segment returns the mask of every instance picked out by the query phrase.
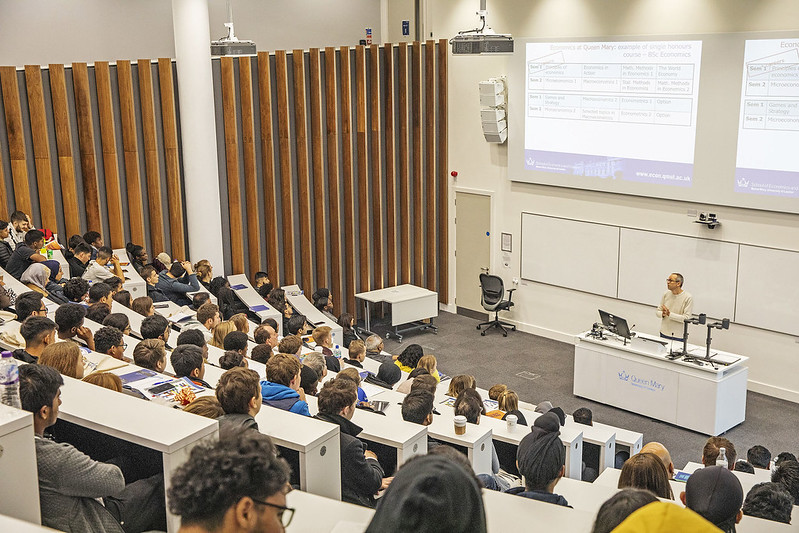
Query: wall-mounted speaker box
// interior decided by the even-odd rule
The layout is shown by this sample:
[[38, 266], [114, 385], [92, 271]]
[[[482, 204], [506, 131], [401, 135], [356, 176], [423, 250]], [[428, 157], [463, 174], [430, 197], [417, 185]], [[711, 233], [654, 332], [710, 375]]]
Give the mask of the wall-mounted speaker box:
[[497, 122], [483, 122], [482, 127], [484, 134], [497, 134], [502, 131], [507, 129], [507, 120], [502, 120]]
[[487, 142], [496, 143], [500, 143], [500, 144], [505, 142], [507, 138], [507, 129], [505, 129], [500, 132], [496, 134], [488, 133], [484, 133], [484, 136]]
[[506, 113], [504, 109], [495, 109], [481, 109], [481, 122], [498, 122], [501, 120], [505, 120], [506, 116]]
[[484, 107], [493, 107], [500, 106], [505, 104], [505, 93], [501, 93], [497, 94], [480, 94], [480, 105]]

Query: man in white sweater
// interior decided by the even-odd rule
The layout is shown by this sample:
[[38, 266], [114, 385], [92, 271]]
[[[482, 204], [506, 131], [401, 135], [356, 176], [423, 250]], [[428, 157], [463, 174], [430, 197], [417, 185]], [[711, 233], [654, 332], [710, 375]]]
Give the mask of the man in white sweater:
[[661, 319], [660, 335], [664, 338], [681, 341], [683, 340], [684, 326], [684, 321], [692, 316], [692, 312], [693, 300], [691, 294], [683, 289], [684, 277], [678, 273], [671, 273], [667, 279], [667, 288], [656, 311], [657, 316]]

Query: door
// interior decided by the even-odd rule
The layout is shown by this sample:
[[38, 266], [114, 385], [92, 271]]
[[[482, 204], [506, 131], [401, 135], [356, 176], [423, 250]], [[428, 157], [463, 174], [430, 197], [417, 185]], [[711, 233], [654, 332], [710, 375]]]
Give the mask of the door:
[[456, 191], [456, 305], [460, 314], [483, 318], [487, 315], [481, 304], [481, 293], [478, 275], [489, 270], [490, 263], [490, 239], [491, 197], [487, 195]]

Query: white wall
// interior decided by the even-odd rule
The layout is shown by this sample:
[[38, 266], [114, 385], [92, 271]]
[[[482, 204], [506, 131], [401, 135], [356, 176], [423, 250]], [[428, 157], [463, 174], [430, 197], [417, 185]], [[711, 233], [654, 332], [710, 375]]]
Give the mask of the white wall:
[[[524, 211], [687, 235], [700, 235], [703, 230], [686, 216], [688, 209], [713, 210], [724, 223], [712, 236], [724, 240], [799, 250], [799, 215], [703, 205], [517, 183], [508, 180], [507, 145], [486, 144], [481, 134], [477, 85], [480, 80], [509, 73], [509, 56], [483, 57], [450, 57], [449, 72], [449, 166], [460, 173], [453, 187], [489, 190], [494, 196], [492, 235], [511, 232], [516, 250], [511, 256], [509, 269], [504, 267], [498, 239], [492, 241], [492, 271], [509, 280], [519, 276], [520, 213]], [[785, 30], [793, 29], [799, 19], [799, 2], [786, 0], [488, 0], [489, 22], [496, 32], [511, 33], [517, 38], [566, 37]], [[652, 308], [532, 282], [523, 282], [515, 293], [513, 318], [526, 330], [565, 341], [597, 320], [596, 308], [605, 307], [635, 323], [641, 331], [657, 333], [659, 324]], [[750, 389], [799, 402], [799, 346], [791, 336], [735, 325], [728, 331], [715, 331], [713, 345], [718, 348], [750, 356]], [[475, 27], [477, 0], [437, 0], [432, 3], [429, 22], [435, 38], [451, 38], [457, 31]], [[456, 265], [454, 253], [456, 227], [451, 220], [450, 263]], [[704, 344], [704, 330], [695, 329], [691, 340]], [[455, 274], [451, 268], [450, 294], [455, 294]], [[670, 272], [668, 264], [663, 266], [664, 276]]]
[[[104, 60], [175, 57], [171, 0], [0, 0], [0, 65], [13, 65], [85, 62]], [[266, 50], [355, 45], [365, 36], [365, 28], [372, 28], [374, 44], [381, 43], [381, 0], [233, 0], [236, 36], [256, 42], [258, 50]], [[226, 34], [224, 23], [227, 19], [225, 0], [209, 0], [211, 38], [216, 39]]]

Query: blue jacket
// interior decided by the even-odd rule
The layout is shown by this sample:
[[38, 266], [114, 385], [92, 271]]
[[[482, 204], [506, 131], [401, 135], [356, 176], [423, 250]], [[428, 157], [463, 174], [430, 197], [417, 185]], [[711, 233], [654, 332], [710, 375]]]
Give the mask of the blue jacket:
[[158, 274], [158, 281], [155, 287], [161, 290], [168, 299], [179, 305], [191, 305], [192, 301], [186, 295], [186, 293], [199, 291], [201, 287], [196, 277], [196, 274], [187, 274], [178, 279], [167, 276], [168, 270], [164, 270]]
[[307, 402], [299, 400], [299, 393], [287, 386], [265, 380], [260, 381], [262, 398], [264, 404], [306, 416], [311, 417]]

